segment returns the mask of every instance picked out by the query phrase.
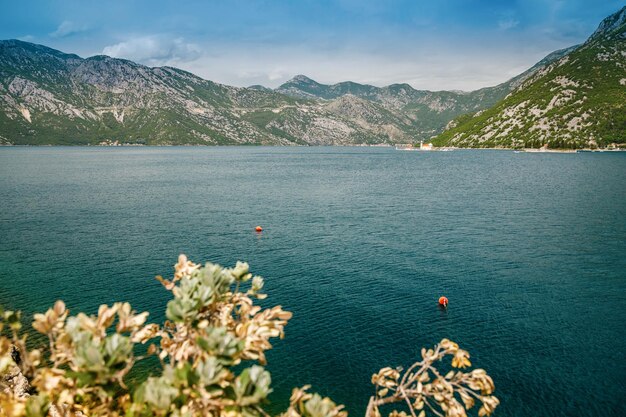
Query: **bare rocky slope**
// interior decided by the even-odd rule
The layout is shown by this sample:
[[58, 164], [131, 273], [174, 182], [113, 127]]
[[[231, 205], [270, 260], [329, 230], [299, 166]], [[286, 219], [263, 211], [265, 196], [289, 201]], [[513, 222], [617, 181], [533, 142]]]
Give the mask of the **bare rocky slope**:
[[127, 60], [96, 56], [85, 59], [40, 45], [14, 40], [0, 41], [0, 144], [95, 144], [107, 141], [140, 144], [202, 144], [343, 145], [369, 143], [408, 143], [430, 138], [441, 131], [457, 116], [486, 109], [569, 51], [557, 51], [521, 75], [500, 85], [467, 93], [446, 91], [437, 92], [417, 90], [406, 84], [396, 84], [381, 88], [349, 82], [327, 86], [300, 75], [275, 90], [259, 86], [244, 88], [228, 86], [208, 81], [182, 70], [170, 67], [151, 68]]

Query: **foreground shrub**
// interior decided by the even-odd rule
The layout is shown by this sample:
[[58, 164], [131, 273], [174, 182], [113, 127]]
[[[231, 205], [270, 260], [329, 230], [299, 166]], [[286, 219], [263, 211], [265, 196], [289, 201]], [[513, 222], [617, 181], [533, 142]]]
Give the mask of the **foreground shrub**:
[[[21, 318], [18, 312], [0, 311], [0, 416], [126, 416], [130, 417], [167, 416], [264, 417], [268, 415], [264, 409], [270, 391], [271, 376], [263, 367], [266, 362], [265, 351], [272, 347], [270, 339], [284, 336], [284, 327], [292, 315], [278, 306], [264, 310], [253, 301], [265, 298], [262, 278], [251, 274], [247, 264], [238, 262], [234, 268], [225, 268], [211, 263], [201, 266], [180, 255], [172, 280], [156, 277], [173, 296], [166, 306], [166, 321], [162, 326], [146, 323], [148, 312], [136, 313], [128, 303], [116, 303], [111, 306], [101, 305], [95, 317], [81, 313], [71, 317], [64, 303], [59, 301], [45, 313], [34, 315], [33, 329], [47, 337], [48, 347], [31, 350], [26, 349], [26, 336], [21, 334]], [[498, 404], [491, 378], [480, 368], [470, 372], [450, 371], [443, 377], [434, 365], [447, 356], [452, 356], [451, 364], [455, 369], [470, 366], [468, 353], [444, 338], [434, 349], [422, 349], [422, 359], [405, 370], [384, 368], [372, 376], [376, 394], [369, 401], [367, 417], [381, 417], [381, 406], [397, 404], [402, 409], [390, 411], [389, 417], [423, 417], [428, 412], [438, 416], [463, 416], [479, 402], [478, 416], [490, 414]], [[308, 392], [309, 386], [293, 390], [289, 406], [282, 417], [347, 417], [347, 412], [331, 400]], [[128, 375], [137, 363], [151, 356], [158, 358], [160, 364], [151, 376], [131, 389], [128, 385]]]

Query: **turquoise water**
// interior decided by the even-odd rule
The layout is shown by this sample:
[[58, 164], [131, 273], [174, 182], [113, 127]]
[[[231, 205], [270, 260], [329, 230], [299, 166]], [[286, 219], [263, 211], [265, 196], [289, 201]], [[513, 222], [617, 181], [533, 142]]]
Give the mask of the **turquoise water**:
[[[518, 154], [506, 151], [405, 152], [366, 148], [45, 148], [0, 148], [0, 304], [32, 313], [62, 297], [73, 310], [95, 311], [99, 304], [128, 299], [137, 310], [151, 310], [153, 320], [160, 321], [168, 295], [152, 277], [169, 273], [181, 251], [198, 261], [210, 260], [229, 265], [242, 258], [267, 279], [268, 300], [294, 312], [285, 337], [268, 356], [275, 387], [274, 403], [282, 405], [293, 387], [311, 383], [315, 390], [345, 404], [353, 417], [362, 415], [371, 392], [370, 375], [383, 366], [409, 365], [421, 349], [447, 336], [471, 352], [474, 364], [489, 370], [502, 403], [496, 416], [626, 416], [626, 153], [584, 154]], [[451, 301], [447, 313], [437, 308], [435, 300], [444, 293]], [[252, 230], [258, 224], [266, 229], [260, 236]]]

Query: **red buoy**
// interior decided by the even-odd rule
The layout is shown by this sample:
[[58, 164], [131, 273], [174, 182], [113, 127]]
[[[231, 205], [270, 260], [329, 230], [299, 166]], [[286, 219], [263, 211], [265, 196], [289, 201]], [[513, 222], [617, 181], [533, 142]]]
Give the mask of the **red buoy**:
[[438, 301], [439, 305], [444, 306], [442, 307], [447, 307], [448, 303], [448, 301], [447, 297], [443, 296], [441, 296]]
[[256, 232], [262, 232], [263, 230], [264, 229], [260, 226], [256, 226], [255, 229]]

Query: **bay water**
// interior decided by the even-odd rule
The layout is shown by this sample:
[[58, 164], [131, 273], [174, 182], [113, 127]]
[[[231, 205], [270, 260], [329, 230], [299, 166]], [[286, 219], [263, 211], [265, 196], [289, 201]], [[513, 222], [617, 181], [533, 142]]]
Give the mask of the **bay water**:
[[[161, 322], [168, 294], [154, 278], [155, 274], [170, 275], [180, 252], [197, 262], [212, 261], [230, 267], [239, 259], [250, 263], [252, 272], [266, 277], [267, 305], [279, 304], [294, 314], [283, 339], [267, 355], [273, 380], [272, 411], [285, 408], [292, 387], [312, 384], [314, 390], [344, 404], [352, 416], [362, 415], [373, 389], [369, 378], [383, 366], [407, 366], [420, 358], [419, 351], [447, 337], [469, 351], [474, 365], [486, 369], [493, 378], [501, 404], [495, 416], [626, 416], [626, 153], [526, 154], [507, 151], [401, 152], [388, 148], [159, 147], [155, 148], [0, 147], [0, 306], [23, 310], [27, 318], [62, 298], [73, 312], [96, 312], [100, 304], [128, 300], [137, 311], [150, 310], [152, 321]], [[443, 294], [451, 300], [447, 312], [438, 308], [437, 299]], [[253, 230], [258, 224], [265, 229], [260, 235]]]

